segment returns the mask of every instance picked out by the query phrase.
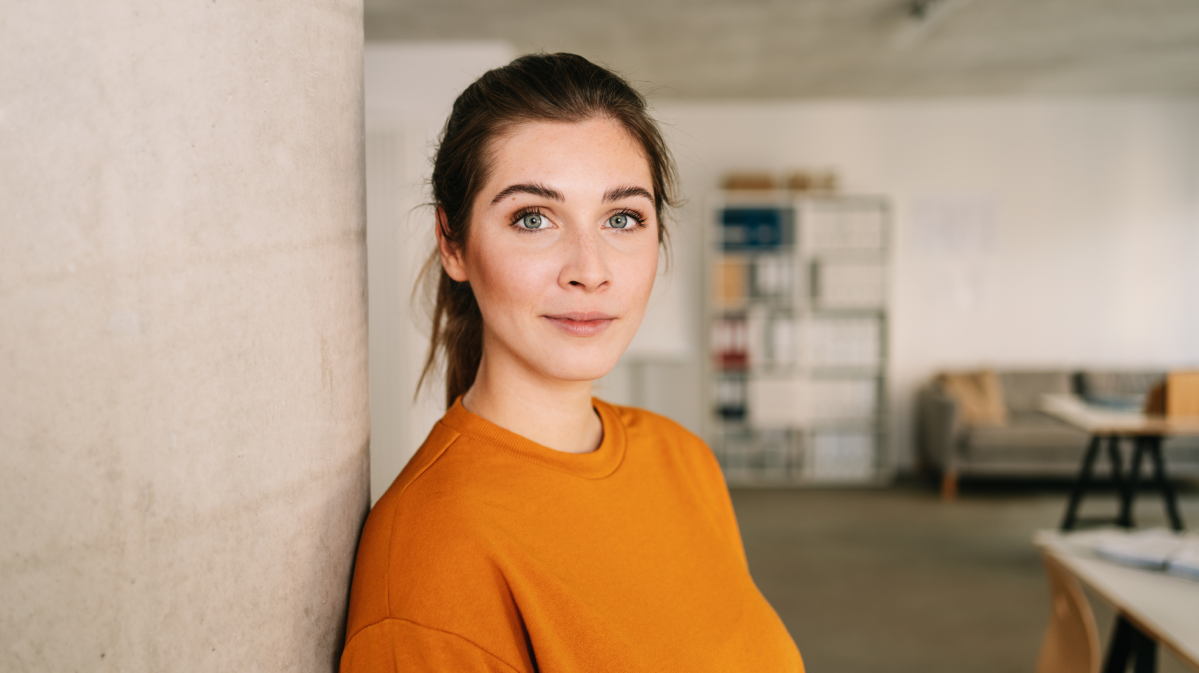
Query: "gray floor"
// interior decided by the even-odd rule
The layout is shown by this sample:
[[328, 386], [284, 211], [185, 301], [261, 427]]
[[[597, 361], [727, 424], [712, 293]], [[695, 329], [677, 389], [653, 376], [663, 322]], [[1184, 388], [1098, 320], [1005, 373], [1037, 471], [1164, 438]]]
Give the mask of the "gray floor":
[[[1067, 495], [1061, 488], [1038, 491], [980, 486], [951, 504], [942, 503], [933, 491], [917, 487], [878, 490], [734, 489], [733, 496], [753, 576], [795, 638], [810, 672], [1033, 672], [1048, 612], [1047, 593], [1040, 560], [1030, 542], [1033, 531], [1058, 525]], [[1138, 500], [1136, 512], [1140, 525], [1165, 525], [1159, 498], [1146, 496]], [[1199, 526], [1199, 492], [1191, 489], [1181, 495], [1184, 520]], [[1115, 511], [1115, 497], [1101, 496], [1089, 499], [1083, 513], [1096, 516]], [[1092, 596], [1102, 638], [1110, 632], [1111, 613]], [[1163, 651], [1159, 655], [1161, 673], [1189, 670]]]

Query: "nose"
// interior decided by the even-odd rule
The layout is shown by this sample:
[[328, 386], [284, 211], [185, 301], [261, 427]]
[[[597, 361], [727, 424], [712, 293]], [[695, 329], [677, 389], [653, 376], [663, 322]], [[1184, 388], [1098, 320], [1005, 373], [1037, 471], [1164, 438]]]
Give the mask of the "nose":
[[586, 228], [573, 228], [564, 241], [567, 249], [563, 265], [559, 277], [559, 284], [565, 288], [577, 288], [589, 293], [603, 288], [612, 281], [610, 270], [606, 258], [606, 250], [599, 231]]

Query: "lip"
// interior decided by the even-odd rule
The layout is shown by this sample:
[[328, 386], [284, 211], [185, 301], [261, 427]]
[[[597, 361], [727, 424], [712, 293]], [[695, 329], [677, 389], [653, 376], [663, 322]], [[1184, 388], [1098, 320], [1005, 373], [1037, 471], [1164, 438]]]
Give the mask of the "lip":
[[600, 312], [571, 312], [562, 314], [542, 316], [568, 335], [582, 337], [598, 335], [607, 329], [616, 317]]

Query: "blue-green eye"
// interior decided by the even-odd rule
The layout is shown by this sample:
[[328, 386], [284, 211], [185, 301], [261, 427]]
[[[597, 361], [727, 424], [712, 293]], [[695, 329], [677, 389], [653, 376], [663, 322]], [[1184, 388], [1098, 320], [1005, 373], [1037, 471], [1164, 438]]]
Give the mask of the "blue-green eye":
[[532, 230], [536, 230], [542, 228], [545, 222], [542, 215], [535, 213], [531, 213], [525, 215], [518, 220], [518, 223], [521, 228]]
[[619, 213], [612, 216], [608, 219], [609, 226], [616, 229], [624, 229], [633, 223], [633, 218], [627, 214], [623, 213]]

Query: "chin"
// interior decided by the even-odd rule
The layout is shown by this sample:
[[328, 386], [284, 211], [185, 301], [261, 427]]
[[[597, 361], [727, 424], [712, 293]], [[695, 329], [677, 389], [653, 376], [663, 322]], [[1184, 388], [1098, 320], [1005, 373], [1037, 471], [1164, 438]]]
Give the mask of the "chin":
[[601, 378], [609, 373], [618, 361], [624, 349], [598, 348], [578, 348], [574, 349], [563, 349], [543, 357], [537, 364], [537, 368], [545, 375], [551, 378], [569, 381], [591, 381]]

